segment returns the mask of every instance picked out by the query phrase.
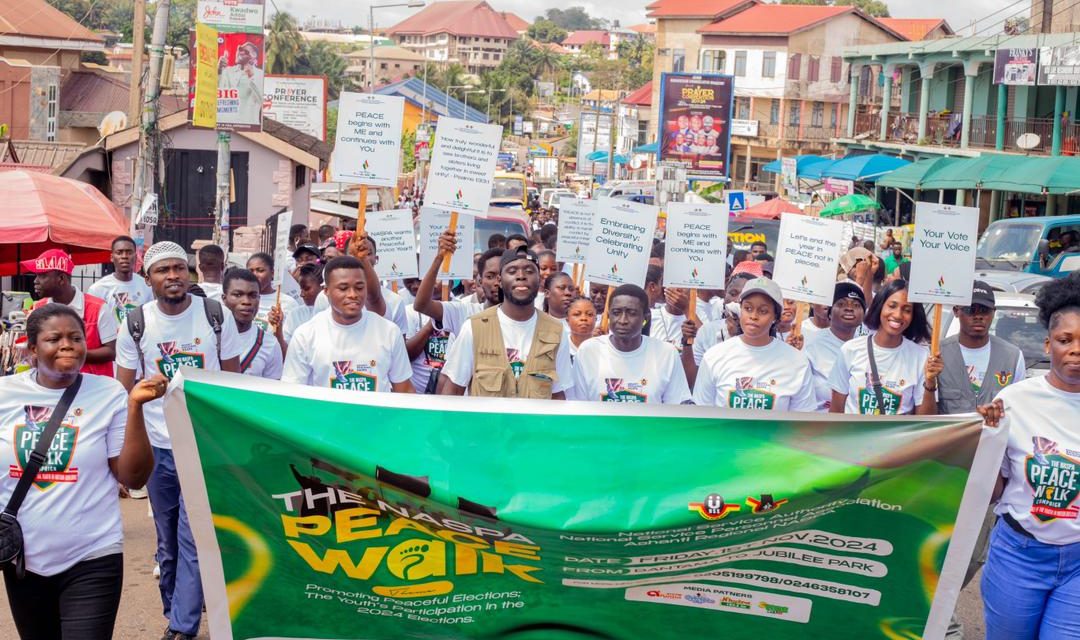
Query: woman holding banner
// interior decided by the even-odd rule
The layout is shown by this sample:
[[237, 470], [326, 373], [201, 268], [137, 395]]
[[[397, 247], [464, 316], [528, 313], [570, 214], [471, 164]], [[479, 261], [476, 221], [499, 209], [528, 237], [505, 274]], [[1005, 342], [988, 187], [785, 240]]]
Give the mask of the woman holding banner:
[[995, 511], [1000, 517], [991, 535], [989, 555], [981, 577], [987, 640], [1018, 640], [1080, 638], [1076, 620], [1080, 612], [1080, 522], [1076, 505], [1080, 467], [1080, 431], [1076, 428], [1080, 409], [1080, 273], [1073, 272], [1068, 278], [1046, 284], [1036, 297], [1040, 321], [1048, 331], [1045, 348], [1051, 362], [1047, 376], [1027, 378], [1002, 390], [993, 404], [978, 408], [988, 425], [995, 426], [1007, 415], [1009, 431], [1005, 460], [1001, 468], [1001, 497]]
[[890, 282], [874, 297], [865, 314], [865, 325], [877, 333], [864, 339], [854, 339], [844, 344], [829, 377], [832, 394], [830, 412], [835, 413], [900, 415], [905, 414], [934, 415], [937, 411], [936, 394], [938, 376], [944, 367], [940, 358], [930, 355], [928, 348], [922, 344], [930, 341], [930, 326], [922, 304], [908, 302], [908, 281], [900, 279]]

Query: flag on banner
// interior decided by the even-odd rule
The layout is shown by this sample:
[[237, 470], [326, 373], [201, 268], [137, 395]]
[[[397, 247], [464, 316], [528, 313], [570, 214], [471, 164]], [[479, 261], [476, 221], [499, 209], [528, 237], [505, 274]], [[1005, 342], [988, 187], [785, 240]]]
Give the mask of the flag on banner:
[[982, 428], [973, 416], [916, 418], [789, 414], [771, 416], [694, 406], [618, 405], [515, 400], [350, 393], [184, 368], [166, 397], [166, 413], [186, 505], [198, 549], [211, 638], [327, 639], [364, 638], [524, 638], [546, 628], [568, 638], [834, 638], [839, 628], [848, 639], [942, 638], [968, 564], [1003, 454], [1006, 431]]

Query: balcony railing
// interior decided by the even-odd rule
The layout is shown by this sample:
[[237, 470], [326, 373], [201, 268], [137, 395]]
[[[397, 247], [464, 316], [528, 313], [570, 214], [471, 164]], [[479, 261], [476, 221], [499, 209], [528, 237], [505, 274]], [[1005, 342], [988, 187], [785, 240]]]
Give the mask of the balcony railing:
[[880, 113], [869, 113], [863, 112], [856, 114], [855, 123], [855, 130], [854, 132], [856, 136], [868, 136], [874, 140], [880, 135]]

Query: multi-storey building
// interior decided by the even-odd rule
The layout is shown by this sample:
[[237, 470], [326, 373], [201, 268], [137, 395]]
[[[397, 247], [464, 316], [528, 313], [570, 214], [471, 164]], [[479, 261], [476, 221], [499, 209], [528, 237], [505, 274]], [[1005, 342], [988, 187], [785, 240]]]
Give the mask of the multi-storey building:
[[519, 38], [519, 33], [500, 12], [496, 11], [484, 0], [451, 0], [431, 4], [385, 31], [399, 46], [417, 53], [433, 62], [460, 63], [472, 74], [499, 66], [511, 42]]

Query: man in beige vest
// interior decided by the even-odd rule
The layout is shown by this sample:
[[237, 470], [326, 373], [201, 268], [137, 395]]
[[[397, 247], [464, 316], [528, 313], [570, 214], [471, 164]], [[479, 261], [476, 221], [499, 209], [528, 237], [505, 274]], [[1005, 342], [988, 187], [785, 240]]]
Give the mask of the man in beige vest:
[[463, 395], [467, 388], [470, 396], [545, 399], [565, 399], [565, 391], [573, 386], [569, 331], [566, 326], [533, 306], [540, 287], [538, 259], [535, 253], [521, 247], [505, 251], [500, 259], [500, 276], [503, 302], [474, 315], [465, 324], [449, 351], [443, 371], [445, 382], [439, 393], [447, 395]]

